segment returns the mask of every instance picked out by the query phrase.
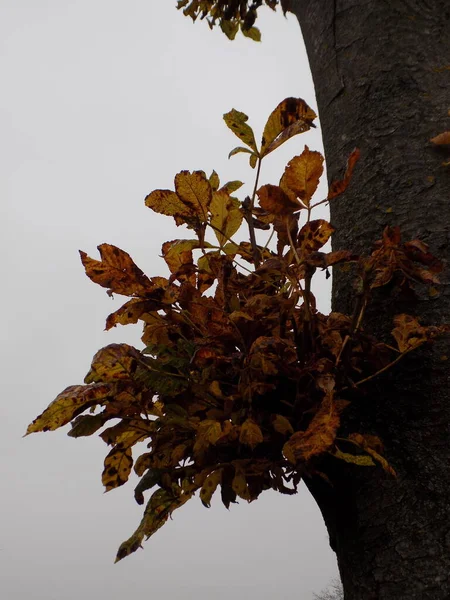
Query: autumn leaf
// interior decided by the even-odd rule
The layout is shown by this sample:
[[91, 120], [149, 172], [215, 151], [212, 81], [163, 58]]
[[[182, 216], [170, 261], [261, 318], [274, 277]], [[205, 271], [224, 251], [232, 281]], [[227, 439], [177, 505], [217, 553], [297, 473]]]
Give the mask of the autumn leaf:
[[366, 455], [356, 455], [348, 453], [343, 452], [336, 448], [331, 454], [337, 458], [346, 462], [354, 464], [360, 466], [375, 466], [375, 464], [370, 456]]
[[130, 379], [135, 370], [137, 362], [140, 357], [139, 351], [127, 344], [110, 344], [97, 352], [94, 357], [89, 371], [84, 380], [87, 384], [91, 383], [108, 382], [118, 380], [126, 380]]
[[395, 477], [397, 472], [390, 466], [388, 462], [380, 453], [383, 449], [383, 445], [381, 441], [378, 437], [371, 435], [363, 435], [356, 433], [348, 435], [348, 439], [359, 446], [377, 462], [378, 462], [387, 473]]
[[275, 414], [272, 418], [272, 426], [274, 430], [282, 434], [282, 435], [286, 435], [294, 433], [294, 430], [289, 420], [283, 415]]
[[249, 418], [244, 421], [241, 427], [239, 439], [240, 443], [246, 445], [250, 446], [251, 449], [253, 449], [259, 444], [263, 442], [263, 435], [261, 429], [253, 419]]
[[175, 189], [178, 196], [185, 206], [189, 208], [192, 214], [195, 214], [202, 222], [206, 223], [207, 219], [207, 211], [212, 198], [212, 189], [210, 184], [203, 172], [199, 171], [195, 171], [191, 173], [188, 171], [182, 171], [175, 176]]
[[327, 200], [331, 200], [344, 192], [347, 188], [350, 182], [354, 168], [356, 163], [360, 157], [360, 150], [356, 148], [350, 155], [348, 160], [345, 174], [343, 180], [338, 180], [334, 182], [330, 185], [329, 190], [327, 197]]
[[[254, 134], [252, 128], [247, 123], [248, 117], [245, 113], [232, 109], [231, 111], [223, 115], [224, 120], [226, 124], [240, 140], [250, 148], [250, 152], [258, 153]], [[236, 152], [232, 151], [229, 156], [231, 156], [239, 151], [243, 151], [248, 152], [247, 148], [238, 150]]]
[[198, 248], [211, 246], [206, 242], [201, 243], [197, 240], [177, 240], [179, 239], [170, 241], [164, 243], [162, 247], [162, 254], [169, 268], [171, 273], [176, 274], [188, 265], [192, 265], [192, 269], [194, 267], [192, 250]]
[[304, 256], [312, 252], [319, 250], [329, 239], [334, 231], [334, 227], [332, 227], [330, 223], [322, 219], [318, 219], [307, 222], [299, 231], [297, 239], [297, 247], [300, 255]]
[[80, 437], [89, 436], [99, 430], [105, 423], [108, 417], [102, 413], [95, 415], [80, 415], [74, 419], [73, 419], [71, 424], [72, 428], [68, 433], [68, 436], [76, 438]]
[[446, 145], [450, 144], [450, 131], [446, 131], [430, 139], [430, 143], [431, 142], [436, 145]]
[[349, 404], [345, 401], [335, 401], [332, 393], [327, 393], [324, 398], [319, 409], [311, 421], [306, 431], [298, 431], [293, 434], [283, 447], [283, 453], [292, 464], [296, 464], [299, 461], [306, 462], [315, 456], [320, 455], [327, 451], [334, 443], [340, 423], [340, 414], [344, 408]]
[[203, 505], [208, 508], [210, 507], [211, 498], [216, 490], [218, 485], [221, 481], [222, 477], [222, 469], [219, 469], [208, 475], [200, 491], [200, 498]]
[[217, 191], [220, 185], [220, 180], [218, 175], [215, 170], [213, 170], [208, 180], [212, 190]]
[[308, 106], [304, 100], [297, 98], [287, 98], [278, 105], [270, 115], [263, 132], [261, 150], [261, 156], [265, 156], [274, 150], [286, 141], [295, 135], [308, 131], [311, 127], [315, 127], [313, 121], [317, 116], [313, 110]]
[[187, 492], [177, 495], [165, 489], [159, 489], [153, 493], [148, 502], [141, 522], [136, 530], [130, 538], [121, 544], [117, 553], [115, 562], [117, 562], [134, 552], [141, 547], [144, 539], [152, 536], [167, 520], [174, 510], [180, 507], [191, 497], [193, 492]]
[[311, 199], [315, 192], [318, 186], [320, 178], [323, 173], [323, 163], [324, 159], [320, 152], [310, 151], [307, 145], [301, 155], [294, 157], [288, 164], [285, 170], [285, 176], [284, 181], [287, 187], [295, 193], [302, 201], [305, 205], [309, 207]]
[[268, 184], [261, 187], [257, 192], [260, 205], [264, 210], [271, 214], [279, 216], [289, 215], [302, 209], [302, 205], [298, 200], [294, 200], [287, 195], [280, 187], [274, 185]]
[[394, 323], [396, 326], [391, 332], [397, 343], [400, 352], [405, 352], [417, 347], [427, 341], [427, 329], [419, 324], [416, 318], [406, 314], [401, 314], [394, 317]]
[[221, 190], [214, 193], [210, 207], [211, 217], [210, 223], [221, 247], [236, 233], [242, 223], [243, 215], [240, 209], [240, 204], [238, 200], [230, 196], [226, 191]]
[[251, 497], [248, 487], [244, 470], [242, 468], [239, 464], [238, 461], [234, 461], [233, 463], [235, 467], [235, 473], [234, 477], [232, 481], [232, 488], [236, 495], [245, 500], [250, 501]]
[[110, 290], [114, 293], [130, 296], [144, 296], [153, 291], [155, 287], [148, 278], [136, 265], [131, 258], [128, 253], [110, 244], [103, 244], [98, 247], [101, 258], [101, 262], [91, 258], [84, 252], [79, 250], [82, 263], [85, 268], [87, 276], [94, 282]]
[[101, 383], [96, 383], [89, 385], [76, 385], [67, 387], [64, 391], [59, 394], [56, 398], [28, 427], [25, 435], [35, 432], [54, 430], [67, 424], [76, 416], [88, 408], [97, 404], [100, 404], [109, 397], [114, 394], [114, 388], [109, 385]]
[[128, 479], [133, 463], [131, 447], [124, 444], [119, 444], [111, 450], [105, 459], [104, 464], [104, 470], [102, 474], [102, 482], [105, 487], [105, 491], [107, 492], [124, 484]]
[[108, 330], [114, 327], [118, 324], [124, 325], [137, 323], [139, 319], [144, 319], [147, 314], [160, 308], [160, 304], [151, 300], [147, 300], [139, 298], [132, 298], [116, 311], [108, 316], [106, 322], [105, 330]]

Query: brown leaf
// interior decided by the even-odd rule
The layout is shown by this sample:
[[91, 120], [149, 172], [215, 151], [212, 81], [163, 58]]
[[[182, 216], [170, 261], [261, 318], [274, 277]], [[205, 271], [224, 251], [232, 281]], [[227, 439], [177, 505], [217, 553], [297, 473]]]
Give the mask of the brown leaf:
[[308, 221], [300, 230], [297, 240], [297, 245], [300, 255], [303, 257], [309, 253], [319, 250], [329, 239], [335, 230], [331, 224], [322, 219]]
[[313, 121], [317, 116], [313, 110], [308, 106], [304, 100], [297, 98], [287, 98], [280, 103], [270, 115], [264, 128], [261, 147], [261, 156], [265, 156], [274, 150], [294, 135], [308, 131], [311, 127], [315, 127]]
[[340, 423], [340, 414], [349, 402], [341, 401], [335, 401], [332, 393], [327, 393], [317, 413], [313, 418], [306, 431], [299, 431], [293, 434], [283, 448], [283, 452], [287, 459], [294, 465], [298, 461], [306, 462], [315, 456], [317, 456], [329, 450], [334, 443]]
[[320, 178], [323, 172], [323, 165], [324, 159], [320, 152], [310, 151], [307, 145], [301, 155], [294, 157], [288, 164], [285, 170], [285, 184], [290, 189], [301, 199], [306, 206], [310, 206], [310, 201], [318, 186]]
[[294, 433], [294, 430], [289, 420], [285, 417], [276, 413], [272, 418], [272, 425], [274, 430], [284, 435], [286, 435]]
[[82, 263], [85, 268], [87, 276], [94, 282], [106, 288], [108, 288], [114, 293], [130, 296], [144, 296], [152, 292], [156, 288], [149, 279], [136, 265], [128, 254], [122, 250], [110, 244], [103, 244], [98, 247], [101, 258], [101, 262], [91, 258], [84, 252], [79, 250]]
[[430, 143], [431, 142], [436, 145], [446, 145], [450, 144], [450, 131], [446, 131], [430, 139]]
[[397, 343], [400, 352], [404, 352], [410, 350], [419, 346], [427, 341], [427, 328], [421, 326], [415, 317], [405, 314], [399, 314], [394, 319], [394, 323], [396, 326], [391, 332]]
[[106, 322], [105, 330], [108, 330], [114, 327], [118, 324], [124, 325], [137, 323], [139, 319], [145, 320], [145, 316], [154, 311], [160, 308], [160, 304], [151, 300], [147, 300], [139, 298], [132, 298], [116, 311], [108, 316]]
[[298, 200], [293, 201], [279, 186], [268, 184], [261, 187], [257, 192], [260, 205], [264, 210], [271, 214], [278, 215], [278, 216], [289, 215], [302, 209], [303, 208], [301, 204]]
[[345, 174], [343, 180], [338, 180], [334, 182], [330, 185], [327, 200], [331, 200], [336, 197], [343, 193], [347, 188], [350, 182], [354, 168], [356, 163], [360, 157], [360, 150], [356, 148], [351, 154], [347, 162], [347, 166]]

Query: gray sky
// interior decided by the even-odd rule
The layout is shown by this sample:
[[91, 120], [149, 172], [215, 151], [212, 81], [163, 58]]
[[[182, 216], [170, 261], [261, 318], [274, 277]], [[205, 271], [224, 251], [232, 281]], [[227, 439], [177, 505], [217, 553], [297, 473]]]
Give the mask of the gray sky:
[[[39, 600], [120, 599], [137, 596], [206, 600], [311, 599], [337, 572], [319, 512], [303, 487], [297, 496], [289, 497], [267, 492], [249, 506], [242, 501], [228, 512], [216, 498], [208, 511], [195, 497], [138, 552], [117, 565], [112, 564], [118, 545], [134, 531], [143, 510], [133, 500], [133, 483], [104, 495], [100, 477], [107, 446], [97, 437], [74, 440], [61, 431], [21, 438], [28, 423], [67, 385], [81, 383], [96, 350], [114, 341], [139, 345], [139, 326], [103, 331], [105, 317], [123, 303], [123, 296], [112, 299], [86, 278], [78, 256], [78, 248], [97, 258], [96, 245], [109, 241], [127, 251], [148, 275], [166, 275], [165, 264], [158, 256], [163, 241], [186, 236], [171, 220], [154, 214], [142, 204], [144, 196], [155, 188], [172, 188], [173, 176], [181, 169], [217, 170], [222, 180], [239, 179], [252, 183], [252, 173], [243, 154], [227, 161], [227, 153], [239, 142], [222, 122], [222, 114], [234, 108], [248, 113], [258, 137], [271, 110], [286, 96], [301, 96], [315, 108], [314, 92], [297, 21], [261, 9], [262, 45], [240, 37], [232, 43], [204, 23], [193, 24], [175, 10], [175, 0], [2, 0], [0, 7], [0, 65], [1, 235], [4, 289], [0, 299], [3, 315], [1, 433], [0, 594], [6, 600]], [[285, 163], [308, 143], [311, 149], [322, 149], [319, 130], [294, 138], [265, 161], [261, 183], [278, 181]], [[321, 310], [328, 310], [327, 288], [318, 291]]]

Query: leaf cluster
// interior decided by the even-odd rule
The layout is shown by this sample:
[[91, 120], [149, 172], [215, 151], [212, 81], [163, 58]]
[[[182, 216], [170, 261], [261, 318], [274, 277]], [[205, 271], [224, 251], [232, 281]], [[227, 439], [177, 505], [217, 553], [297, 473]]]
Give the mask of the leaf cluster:
[[[217, 490], [227, 508], [239, 498], [251, 502], [267, 489], [293, 495], [302, 477], [316, 474], [325, 478], [323, 457], [367, 467], [379, 465], [392, 475], [394, 471], [383, 456], [382, 441], [366, 432], [340, 432], [341, 415], [358, 389], [409, 353], [448, 328], [421, 326], [413, 315], [396, 315], [392, 333], [395, 346], [376, 339], [364, 329], [364, 314], [375, 290], [389, 287], [411, 288], [415, 283], [435, 284], [442, 265], [419, 240], [403, 242], [398, 228], [387, 228], [369, 256], [360, 257], [347, 250], [334, 252], [323, 249], [335, 229], [324, 219], [311, 219], [312, 209], [345, 193], [360, 152], [352, 152], [342, 179], [332, 184], [325, 200], [313, 201], [323, 170], [323, 156], [307, 147], [289, 162], [277, 185], [257, 186], [262, 160], [288, 139], [311, 128], [316, 115], [302, 99], [289, 98], [280, 103], [268, 118], [259, 146], [245, 114], [232, 109], [223, 118], [242, 143], [229, 154], [246, 153], [256, 171], [254, 194], [241, 200], [235, 194], [243, 183], [233, 180], [222, 185], [216, 173], [182, 171], [175, 176], [173, 190], [154, 190], [145, 199], [146, 206], [195, 232], [193, 239], [175, 239], [162, 244], [162, 254], [171, 276], [147, 277], [126, 252], [110, 244], [99, 245], [100, 260], [79, 252], [88, 277], [112, 293], [128, 296], [129, 300], [106, 319], [106, 329], [140, 321], [143, 325], [143, 351], [124, 344], [111, 344], [96, 353], [84, 384], [67, 387], [28, 428], [27, 433], [57, 429], [71, 422], [73, 438], [97, 433], [111, 448], [105, 459], [102, 480], [107, 492], [126, 483], [133, 469], [140, 480], [135, 489], [135, 500], [143, 505], [145, 492], [153, 490], [139, 527], [118, 550], [117, 561], [130, 554], [165, 523], [169, 516], [197, 492], [207, 508]], [[335, 266], [356, 272], [353, 314], [319, 313], [311, 288], [315, 273]], [[275, 239], [274, 249], [257, 241], [263, 230]], [[244, 226], [248, 231], [249, 242], [237, 242], [232, 237]], [[141, 441], [148, 445], [143, 453], [137, 452]]]
[[257, 11], [263, 4], [274, 10], [279, 5], [279, 0], [177, 0], [177, 9], [182, 9], [184, 15], [190, 17], [194, 22], [198, 19], [202, 20], [205, 19], [211, 29], [215, 26], [218, 25], [224, 34], [232, 41], [240, 30], [243, 35], [257, 41], [261, 41], [261, 33], [254, 25], [257, 18]]

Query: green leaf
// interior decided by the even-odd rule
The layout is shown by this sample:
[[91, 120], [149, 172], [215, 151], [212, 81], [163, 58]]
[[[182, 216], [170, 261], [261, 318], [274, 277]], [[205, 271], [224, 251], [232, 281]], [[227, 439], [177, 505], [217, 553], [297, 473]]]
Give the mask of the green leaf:
[[68, 432], [68, 436], [76, 438], [80, 437], [89, 436], [96, 432], [104, 425], [107, 418], [104, 414], [99, 414], [97, 415], [80, 415], [72, 421], [72, 429]]

